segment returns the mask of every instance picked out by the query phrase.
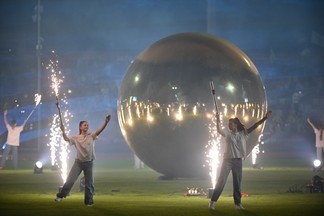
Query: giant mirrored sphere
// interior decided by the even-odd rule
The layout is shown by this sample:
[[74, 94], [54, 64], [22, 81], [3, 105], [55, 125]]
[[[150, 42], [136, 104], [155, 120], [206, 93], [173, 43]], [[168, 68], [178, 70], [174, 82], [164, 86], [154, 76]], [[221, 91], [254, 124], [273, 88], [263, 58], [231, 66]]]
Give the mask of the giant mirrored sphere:
[[[119, 124], [123, 135], [131, 150], [148, 166], [167, 177], [181, 178], [206, 177], [209, 171], [206, 162], [206, 149], [211, 137], [215, 107], [209, 83], [214, 82], [217, 106], [222, 118], [222, 127], [227, 128], [229, 118], [236, 116], [248, 127], [262, 118], [266, 111], [267, 104], [264, 86], [258, 71], [252, 61], [240, 49], [223, 39], [205, 33], [182, 33], [169, 36], [154, 43], [141, 52], [131, 63], [121, 83], [117, 104]], [[257, 143], [263, 129], [264, 125], [257, 128], [247, 139], [247, 151], [250, 152]], [[222, 138], [220, 142], [225, 142]]]

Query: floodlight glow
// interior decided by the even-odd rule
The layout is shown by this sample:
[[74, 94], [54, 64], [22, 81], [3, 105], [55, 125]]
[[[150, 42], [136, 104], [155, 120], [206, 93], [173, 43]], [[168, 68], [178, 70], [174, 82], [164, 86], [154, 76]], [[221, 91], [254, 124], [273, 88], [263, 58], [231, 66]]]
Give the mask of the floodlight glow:
[[178, 121], [182, 121], [183, 119], [183, 117], [181, 105], [180, 105], [178, 109], [178, 113], [175, 114], [175, 119]]
[[193, 109], [193, 114], [196, 115], [197, 115], [197, 106], [194, 106]]
[[209, 113], [206, 113], [206, 118], [211, 119], [213, 118], [213, 115]]
[[235, 88], [231, 83], [227, 83], [229, 84], [227, 85], [226, 89], [232, 93], [234, 92]]
[[132, 127], [133, 123], [132, 119], [128, 119], [128, 122], [127, 122], [130, 127], [131, 125]]
[[317, 168], [321, 166], [321, 161], [317, 159], [315, 160], [314, 160], [313, 164], [315, 168]]
[[150, 111], [149, 107], [147, 107], [147, 121], [149, 122], [153, 122], [154, 119], [151, 114]]
[[138, 82], [140, 78], [139, 79], [139, 75], [135, 76], [135, 79], [134, 80], [136, 84]]
[[43, 165], [41, 161], [37, 161], [34, 166], [34, 174], [42, 174], [43, 172]]
[[43, 166], [42, 162], [41, 161], [37, 161], [35, 164], [37, 168], [42, 168]]
[[249, 121], [249, 116], [244, 116], [243, 120], [246, 122]]

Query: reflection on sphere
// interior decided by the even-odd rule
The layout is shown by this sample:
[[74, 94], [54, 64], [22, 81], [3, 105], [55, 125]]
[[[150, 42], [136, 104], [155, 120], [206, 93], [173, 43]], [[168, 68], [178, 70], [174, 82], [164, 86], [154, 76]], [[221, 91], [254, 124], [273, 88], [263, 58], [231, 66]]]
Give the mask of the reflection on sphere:
[[[145, 164], [168, 177], [204, 177], [208, 175], [208, 169], [204, 166], [206, 162], [206, 146], [210, 137], [209, 130], [214, 114], [214, 105], [209, 85], [210, 81], [214, 82], [218, 106], [223, 118], [223, 127], [227, 127], [227, 122], [229, 118], [236, 116], [248, 127], [263, 117], [266, 111], [267, 105], [264, 87], [259, 74], [253, 63], [241, 50], [224, 40], [207, 34], [197, 33], [183, 33], [170, 36], [160, 40], [150, 46], [141, 53], [137, 57], [131, 64], [121, 84], [118, 100], [118, 119], [123, 134], [129, 146]], [[257, 143], [259, 135], [262, 133], [263, 127], [262, 125], [249, 136], [247, 151], [250, 152]]]

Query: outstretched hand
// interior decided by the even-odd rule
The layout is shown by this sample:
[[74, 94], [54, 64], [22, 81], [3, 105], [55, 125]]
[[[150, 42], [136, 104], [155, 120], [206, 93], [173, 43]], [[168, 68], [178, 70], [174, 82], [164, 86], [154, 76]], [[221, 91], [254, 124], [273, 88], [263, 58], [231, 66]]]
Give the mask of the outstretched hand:
[[268, 118], [272, 115], [272, 111], [268, 111], [266, 114], [267, 119]]

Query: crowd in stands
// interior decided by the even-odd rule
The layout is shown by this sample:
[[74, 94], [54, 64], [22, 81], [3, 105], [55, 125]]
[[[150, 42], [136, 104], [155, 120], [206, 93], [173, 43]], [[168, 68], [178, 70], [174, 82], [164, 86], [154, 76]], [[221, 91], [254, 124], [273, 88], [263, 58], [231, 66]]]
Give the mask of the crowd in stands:
[[301, 133], [310, 130], [309, 126], [306, 121], [307, 117], [312, 118], [314, 122], [319, 123], [324, 121], [323, 109], [324, 105], [324, 99], [323, 95], [324, 89], [323, 87], [324, 75], [313, 75], [309, 76], [291, 76], [265, 80], [264, 83], [266, 90], [268, 101], [268, 105], [273, 111], [274, 115], [268, 122], [270, 132], [297, 132]]

